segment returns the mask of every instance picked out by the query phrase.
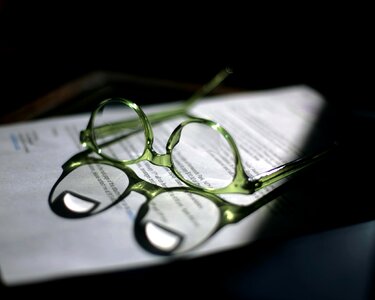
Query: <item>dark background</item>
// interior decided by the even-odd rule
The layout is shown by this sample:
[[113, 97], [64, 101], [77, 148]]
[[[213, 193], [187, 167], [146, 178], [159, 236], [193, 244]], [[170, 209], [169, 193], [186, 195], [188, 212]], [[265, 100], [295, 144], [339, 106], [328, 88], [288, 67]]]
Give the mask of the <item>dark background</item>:
[[[214, 11], [209, 7], [191, 5], [182, 7], [160, 6], [149, 4], [130, 5], [124, 4], [70, 4], [60, 1], [49, 4], [36, 4], [25, 1], [2, 1], [0, 3], [0, 54], [1, 98], [11, 110], [36, 99], [67, 82], [93, 71], [101, 70], [119, 72], [147, 77], [200, 84], [204, 83], [223, 67], [228, 66], [233, 68], [234, 74], [226, 81], [225, 85], [247, 89], [261, 89], [296, 84], [307, 84], [324, 94], [328, 101], [344, 106], [374, 109], [371, 87], [373, 63], [371, 40], [371, 20], [366, 13], [366, 8], [346, 7], [333, 8], [312, 6], [295, 8], [292, 14], [285, 14], [280, 6], [259, 8], [233, 6], [215, 7]], [[145, 103], [153, 101], [144, 98]], [[9, 110], [4, 108], [2, 114]]]
[[[320, 92], [337, 111], [335, 122], [340, 148], [335, 164], [327, 166], [326, 173], [332, 175], [327, 185], [348, 187], [337, 192], [330, 192], [319, 200], [322, 207], [334, 199], [341, 199], [342, 207], [331, 205], [336, 214], [330, 219], [327, 212], [321, 222], [331, 220], [332, 228], [374, 219], [373, 196], [367, 192], [372, 185], [372, 171], [374, 167], [372, 139], [374, 132], [373, 70], [372, 23], [364, 8], [345, 7], [295, 7], [292, 13], [287, 15], [277, 7], [267, 7], [260, 9], [229, 6], [212, 8], [199, 5], [182, 5], [140, 4], [138, 8], [125, 4], [70, 4], [59, 1], [41, 5], [20, 1], [0, 1], [0, 92], [1, 106], [0, 117], [5, 117], [70, 82], [95, 71], [115, 72], [135, 76], [136, 80], [117, 87], [113, 90], [119, 96], [131, 98], [142, 104], [184, 99], [224, 67], [231, 66], [234, 72], [222, 85], [237, 90], [256, 90], [305, 83]], [[72, 279], [10, 289], [13, 293], [27, 291], [39, 293], [49, 287], [67, 295], [76, 289], [95, 296], [96, 289], [121, 291], [126, 290], [137, 295], [169, 295], [172, 299], [175, 295], [170, 286], [178, 287], [180, 293], [193, 297], [201, 294], [229, 298], [282, 299], [335, 299], [352, 299], [350, 293], [342, 294], [342, 286], [351, 284], [362, 300], [375, 291], [362, 283], [373, 281], [374, 259], [358, 262], [359, 269], [348, 265], [334, 266], [343, 260], [322, 264], [321, 258], [305, 249], [311, 239], [307, 236], [307, 240], [277, 239], [259, 242], [237, 250], [222, 253], [212, 257], [185, 262], [177, 262], [168, 266]], [[343, 244], [328, 235], [318, 238], [324, 245], [348, 260], [362, 256], [360, 251], [347, 254], [340, 251], [352, 243], [361, 243], [360, 234], [346, 235]], [[87, 103], [78, 109], [72, 104], [83, 99], [80, 95], [67, 104], [73, 109], [58, 107], [41, 115], [72, 113], [91, 108]], [[142, 81], [146, 78], [184, 84], [181, 86], [156, 86]], [[354, 277], [328, 285], [340, 272]], [[370, 249], [369, 242], [358, 249]], [[370, 266], [370, 273], [363, 271], [365, 266]], [[299, 248], [305, 254], [295, 255]], [[311, 265], [300, 264], [311, 260]]]

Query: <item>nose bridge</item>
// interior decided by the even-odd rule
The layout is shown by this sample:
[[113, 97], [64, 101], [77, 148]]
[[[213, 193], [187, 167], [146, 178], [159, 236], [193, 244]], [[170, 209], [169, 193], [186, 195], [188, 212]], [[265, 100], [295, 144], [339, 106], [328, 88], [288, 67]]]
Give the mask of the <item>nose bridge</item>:
[[160, 166], [167, 167], [171, 168], [172, 166], [171, 159], [171, 155], [168, 153], [164, 154], [157, 154], [152, 158], [151, 162], [155, 165]]

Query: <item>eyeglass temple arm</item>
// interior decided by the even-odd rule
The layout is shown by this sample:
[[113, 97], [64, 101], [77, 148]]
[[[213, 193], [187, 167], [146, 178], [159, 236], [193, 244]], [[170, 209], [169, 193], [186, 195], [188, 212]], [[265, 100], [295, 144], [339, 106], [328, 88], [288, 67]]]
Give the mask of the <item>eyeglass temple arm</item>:
[[325, 158], [336, 148], [336, 143], [335, 146], [318, 153], [298, 159], [262, 173], [251, 179], [254, 185], [254, 191], [257, 191], [278, 181], [287, 177], [288, 176], [298, 172], [307, 168], [308, 167], [313, 165]]
[[196, 92], [184, 102], [183, 106], [178, 108], [167, 111], [150, 114], [146, 115], [151, 124], [163, 121], [174, 117], [177, 115], [186, 114], [188, 108], [194, 104], [198, 99], [204, 97], [212, 91], [221, 84], [221, 83], [226, 77], [232, 73], [232, 69], [226, 68], [219, 72], [216, 76], [203, 86]]
[[184, 107], [188, 108], [194, 104], [198, 99], [203, 97], [212, 91], [218, 86], [219, 86], [224, 79], [229, 75], [233, 73], [232, 68], [231, 70], [229, 67], [222, 69], [216, 76], [207, 83], [204, 85], [189, 98], [186, 101]]
[[[194, 104], [199, 98], [203, 97], [209, 93], [217, 87], [228, 75], [232, 73], [231, 69], [227, 68], [222, 70], [212, 79], [196, 92], [192, 96], [186, 100], [182, 106], [175, 109], [154, 113], [147, 115], [147, 118], [151, 124], [153, 124], [170, 119], [179, 115], [186, 114], [188, 108]], [[110, 134], [113, 134], [125, 128], [137, 128], [139, 125], [139, 119], [137, 118], [127, 120], [115, 122], [113, 123], [95, 127], [95, 135], [98, 137], [103, 137]], [[85, 135], [84, 130], [81, 134]]]
[[[133, 118], [127, 120], [119, 121], [94, 127], [95, 135], [98, 138], [104, 137], [112, 134], [116, 134], [117, 132], [121, 132], [124, 128], [131, 129], [135, 129], [135, 130], [140, 128], [140, 122], [139, 118]], [[163, 111], [151, 114], [147, 116], [147, 118], [151, 124], [155, 124], [159, 122], [163, 121], [184, 113], [186, 109], [182, 108], [173, 109], [168, 111]], [[90, 128], [85, 130], [81, 131], [84, 136], [90, 133]]]

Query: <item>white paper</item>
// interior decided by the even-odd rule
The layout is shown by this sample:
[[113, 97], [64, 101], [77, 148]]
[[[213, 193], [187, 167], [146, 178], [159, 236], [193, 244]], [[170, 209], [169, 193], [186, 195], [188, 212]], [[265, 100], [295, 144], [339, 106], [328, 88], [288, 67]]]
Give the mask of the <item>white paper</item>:
[[[86, 127], [89, 115], [85, 115], [48, 119], [0, 127], [0, 185], [1, 189], [0, 206], [0, 264], [2, 280], [5, 284], [12, 285], [64, 277], [76, 274], [84, 274], [108, 270], [122, 270], [142, 266], [162, 263], [172, 258], [152, 254], [141, 247], [134, 238], [133, 223], [139, 207], [145, 200], [144, 196], [133, 192], [123, 201], [102, 213], [82, 219], [65, 219], [53, 213], [48, 206], [49, 193], [62, 172], [61, 166], [73, 155], [83, 150], [79, 142], [79, 131]], [[219, 122], [233, 136], [239, 149], [247, 174], [252, 176], [303, 155], [304, 146], [325, 104], [321, 96], [308, 87], [297, 86], [288, 88], [259, 92], [234, 94], [203, 99], [190, 110], [192, 114]], [[239, 246], [260, 238], [258, 231], [264, 220], [271, 218], [277, 219], [278, 211], [272, 209], [273, 201], [236, 224], [226, 226], [201, 245], [181, 257], [201, 255]], [[161, 186], [184, 186], [168, 169], [143, 162], [132, 167], [141, 178]], [[154, 149], [163, 154], [169, 134], [181, 119], [154, 127]], [[223, 195], [228, 202], [240, 205], [248, 205], [270, 191], [271, 186], [253, 195]], [[167, 109], [170, 105], [161, 105], [144, 109], [148, 112]], [[210, 158], [197, 156], [197, 160], [204, 164]], [[225, 159], [223, 154], [215, 153], [217, 159]]]

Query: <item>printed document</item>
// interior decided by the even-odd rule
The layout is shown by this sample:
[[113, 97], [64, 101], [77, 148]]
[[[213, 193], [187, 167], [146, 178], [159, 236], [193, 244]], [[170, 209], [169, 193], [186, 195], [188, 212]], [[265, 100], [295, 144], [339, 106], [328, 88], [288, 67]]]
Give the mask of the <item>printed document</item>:
[[[62, 165], [74, 155], [84, 150], [79, 140], [79, 132], [86, 128], [90, 115], [82, 114], [0, 126], [0, 133], [0, 266], [2, 281], [8, 286], [113, 270], [124, 270], [164, 263], [177, 257], [161, 256], [147, 251], [134, 238], [133, 225], [140, 207], [145, 201], [145, 196], [133, 191], [126, 198], [102, 213], [84, 218], [64, 218], [55, 214], [49, 206], [48, 201], [52, 188], [62, 173]], [[233, 137], [238, 147], [246, 173], [251, 177], [304, 155], [312, 133], [326, 104], [325, 100], [315, 91], [305, 86], [295, 86], [271, 90], [231, 94], [207, 97], [198, 101], [190, 110], [190, 114], [215, 121], [225, 128]], [[277, 198], [236, 223], [223, 227], [206, 241], [195, 248], [178, 256], [182, 259], [208, 254], [241, 246], [261, 238], [260, 229], [265, 221], [283, 219], [283, 227], [293, 226], [293, 217], [283, 218], [283, 210], [273, 208], [277, 203]], [[168, 168], [157, 167], [146, 161], [130, 166], [139, 177], [158, 186], [168, 187], [185, 186]], [[172, 131], [184, 118], [180, 118], [157, 124], [154, 129], [154, 147], [157, 152], [164, 153], [167, 140]], [[240, 206], [246, 206], [256, 201], [282, 183], [280, 182], [251, 195], [228, 194], [219, 196], [230, 203]], [[193, 158], [199, 164], [208, 164], [209, 160], [223, 161], [227, 158], [219, 151], [208, 157], [206, 152]], [[146, 114], [167, 109], [181, 103], [170, 103], [157, 105], [143, 108]], [[199, 174], [191, 174], [193, 180], [203, 180]], [[105, 180], [105, 174], [98, 172], [99, 176]], [[188, 216], [189, 212], [183, 211], [180, 215]], [[194, 223], [194, 214], [190, 213], [191, 219]], [[178, 205], [172, 202], [165, 205]]]

